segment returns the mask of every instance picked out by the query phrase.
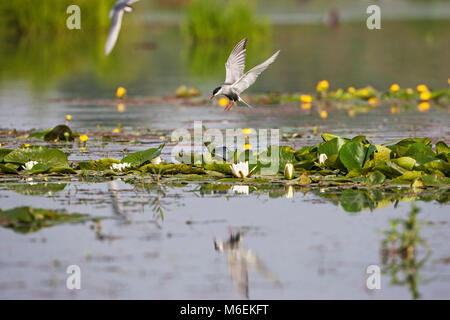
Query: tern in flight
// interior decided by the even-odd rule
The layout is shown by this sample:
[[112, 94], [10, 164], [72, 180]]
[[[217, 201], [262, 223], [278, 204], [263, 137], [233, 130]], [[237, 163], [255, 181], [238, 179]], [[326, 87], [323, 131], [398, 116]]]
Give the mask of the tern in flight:
[[226, 71], [226, 78], [224, 84], [214, 89], [212, 94], [211, 99], [218, 95], [224, 95], [230, 100], [229, 104], [225, 107], [225, 110], [229, 111], [237, 101], [244, 103], [248, 108], [253, 108], [240, 97], [240, 94], [254, 83], [258, 77], [269, 65], [275, 61], [280, 51], [280, 49], [268, 59], [255, 67], [244, 74], [246, 53], [246, 48], [247, 38], [243, 38], [233, 49], [225, 65]]
[[130, 5], [140, 0], [120, 0], [115, 3], [114, 7], [110, 10], [109, 15], [111, 21], [111, 25], [107, 39], [105, 47], [105, 55], [108, 55], [113, 49], [118, 37], [121, 27], [122, 20], [124, 12], [131, 12], [135, 9]]

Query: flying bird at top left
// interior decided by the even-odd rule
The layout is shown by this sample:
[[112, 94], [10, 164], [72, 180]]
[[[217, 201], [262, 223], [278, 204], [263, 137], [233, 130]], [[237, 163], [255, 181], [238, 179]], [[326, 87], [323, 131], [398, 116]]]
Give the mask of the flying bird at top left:
[[140, 0], [118, 0], [110, 11], [109, 16], [111, 20], [111, 25], [106, 42], [105, 47], [105, 55], [107, 55], [111, 52], [114, 47], [118, 37], [121, 28], [122, 20], [124, 12], [131, 12], [135, 9], [130, 5]]

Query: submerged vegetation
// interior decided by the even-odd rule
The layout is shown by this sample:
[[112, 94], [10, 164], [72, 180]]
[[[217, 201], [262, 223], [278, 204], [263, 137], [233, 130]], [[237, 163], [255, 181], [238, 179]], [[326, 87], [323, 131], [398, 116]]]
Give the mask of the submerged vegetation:
[[407, 285], [412, 295], [413, 300], [420, 298], [418, 287], [419, 283], [422, 279], [420, 278], [419, 271], [424, 265], [431, 255], [431, 249], [425, 240], [419, 235], [420, 227], [425, 222], [418, 221], [417, 216], [419, 209], [413, 202], [409, 216], [405, 219], [395, 219], [391, 220], [391, 228], [383, 231], [385, 238], [382, 242], [381, 251], [382, 261], [384, 268], [383, 272], [388, 274], [391, 278], [391, 284], [398, 285]]
[[35, 232], [43, 228], [50, 227], [57, 224], [68, 223], [81, 223], [98, 219], [99, 218], [93, 218], [87, 215], [81, 214], [69, 214], [52, 210], [32, 208], [33, 207], [24, 206], [26, 207], [19, 207], [7, 210], [0, 210], [0, 226], [13, 229], [15, 231], [21, 233], [28, 233]]

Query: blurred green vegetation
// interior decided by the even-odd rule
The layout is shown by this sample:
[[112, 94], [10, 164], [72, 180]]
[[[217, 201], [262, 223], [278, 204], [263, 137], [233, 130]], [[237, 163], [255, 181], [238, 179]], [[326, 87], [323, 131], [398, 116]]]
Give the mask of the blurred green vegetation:
[[[129, 55], [120, 49], [128, 44], [141, 41], [143, 35], [137, 32], [127, 32], [127, 36], [119, 36], [118, 42], [113, 53], [107, 57], [104, 56], [104, 46], [110, 24], [109, 12], [116, 0], [97, 1], [83, 0], [72, 1], [68, 0], [50, 0], [38, 2], [32, 0], [0, 1], [0, 40], [3, 44], [0, 48], [0, 59], [9, 62], [0, 71], [0, 80], [26, 80], [35, 93], [43, 92], [57, 85], [68, 77], [75, 78], [86, 73], [92, 73], [96, 76], [96, 80], [106, 85], [120, 81], [128, 81], [131, 73], [125, 70], [134, 70], [136, 74], [140, 69], [137, 64], [127, 64], [123, 63]], [[70, 16], [66, 12], [67, 7], [73, 3], [81, 7], [81, 30], [69, 30], [66, 26], [66, 19]], [[137, 26], [135, 20], [125, 17], [122, 26], [125, 31], [132, 30]], [[131, 78], [135, 79], [135, 73]]]
[[204, 42], [220, 42], [225, 43], [236, 42], [245, 37], [251, 38], [255, 41], [262, 38], [267, 39], [270, 35], [270, 26], [269, 21], [255, 17], [255, 8], [253, 2], [245, 0], [192, 0], [188, 5], [185, 19], [182, 28], [190, 42], [196, 44]]
[[67, 7], [74, 4], [79, 6], [81, 10], [81, 14], [82, 28], [92, 31], [102, 31], [109, 27], [109, 19], [108, 12], [116, 0], [93, 1], [91, 0], [47, 0], [43, 1], [27, 0], [15, 0], [13, 1], [0, 1], [0, 32], [9, 36], [16, 37], [44, 35], [49, 35], [53, 36], [58, 35], [65, 34], [66, 29], [66, 20], [69, 15], [66, 13]]

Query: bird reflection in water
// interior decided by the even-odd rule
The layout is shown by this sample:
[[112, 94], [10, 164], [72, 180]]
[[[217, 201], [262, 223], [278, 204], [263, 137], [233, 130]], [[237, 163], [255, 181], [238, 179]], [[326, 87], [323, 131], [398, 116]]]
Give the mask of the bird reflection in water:
[[246, 298], [249, 298], [249, 293], [248, 270], [249, 269], [255, 270], [261, 274], [264, 278], [272, 283], [277, 287], [281, 287], [281, 284], [277, 278], [265, 265], [254, 251], [245, 247], [242, 242], [243, 234], [242, 232], [233, 233], [230, 229], [230, 237], [224, 242], [218, 240], [214, 240], [215, 250], [226, 254], [228, 267], [231, 279], [238, 289], [240, 295]]

